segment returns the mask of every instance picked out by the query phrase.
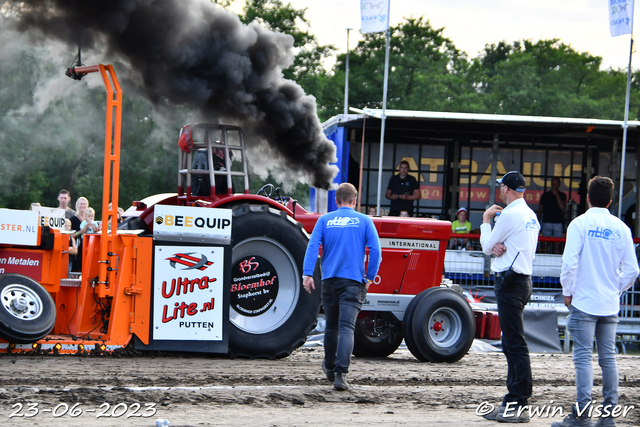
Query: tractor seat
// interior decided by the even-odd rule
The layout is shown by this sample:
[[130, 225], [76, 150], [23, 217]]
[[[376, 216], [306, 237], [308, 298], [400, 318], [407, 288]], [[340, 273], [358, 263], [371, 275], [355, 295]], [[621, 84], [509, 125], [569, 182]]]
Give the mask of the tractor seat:
[[[204, 197], [210, 196], [211, 188], [209, 175], [192, 175], [192, 195]], [[206, 149], [198, 149], [193, 158], [192, 165], [192, 169], [203, 170], [209, 170], [208, 158]], [[228, 190], [226, 175], [215, 175], [215, 184], [216, 194], [227, 194]], [[217, 162], [214, 162], [214, 171], [224, 170], [223, 166]], [[224, 161], [220, 159], [222, 163]]]

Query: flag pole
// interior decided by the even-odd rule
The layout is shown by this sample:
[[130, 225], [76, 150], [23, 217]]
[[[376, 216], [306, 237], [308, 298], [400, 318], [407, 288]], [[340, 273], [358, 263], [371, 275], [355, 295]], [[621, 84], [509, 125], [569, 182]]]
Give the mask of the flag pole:
[[386, 111], [388, 80], [390, 37], [390, 0], [388, 6], [388, 27], [386, 33], [386, 42], [385, 63], [384, 74], [383, 97], [383, 107], [382, 114], [380, 144], [378, 177], [377, 200], [376, 211], [378, 216], [380, 213], [380, 199], [382, 184], [383, 155], [384, 151], [384, 137], [385, 133]]
[[348, 102], [349, 80], [349, 33], [351, 29], [352, 28], [346, 28], [347, 34], [347, 49], [346, 58], [345, 81], [345, 85], [344, 108], [344, 115], [346, 116], [348, 113]]
[[631, 34], [630, 47], [629, 62], [627, 80], [626, 91], [625, 110], [623, 128], [623, 140], [621, 156], [620, 185], [619, 183], [618, 213], [618, 218], [622, 218], [623, 187], [624, 179], [625, 162], [627, 137], [628, 121], [630, 97], [631, 70], [633, 47], [633, 25], [632, 23]]

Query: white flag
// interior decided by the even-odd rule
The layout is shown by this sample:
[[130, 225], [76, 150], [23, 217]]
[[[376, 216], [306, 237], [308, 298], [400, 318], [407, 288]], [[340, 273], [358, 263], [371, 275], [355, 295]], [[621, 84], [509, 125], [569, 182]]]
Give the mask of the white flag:
[[386, 31], [389, 27], [389, 4], [390, 0], [361, 0], [361, 33], [369, 33]]
[[612, 38], [614, 37], [626, 34], [632, 34], [633, 26], [633, 16], [634, 0], [607, 0], [609, 7], [610, 30]]

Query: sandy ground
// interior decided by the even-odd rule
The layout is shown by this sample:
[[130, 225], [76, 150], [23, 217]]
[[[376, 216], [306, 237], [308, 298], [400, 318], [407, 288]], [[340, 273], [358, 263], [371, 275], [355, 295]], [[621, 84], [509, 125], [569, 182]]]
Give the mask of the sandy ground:
[[[158, 418], [167, 419], [171, 426], [245, 425], [258, 426], [394, 425], [401, 426], [488, 426], [497, 424], [477, 415], [481, 402], [498, 403], [505, 392], [506, 361], [501, 353], [472, 352], [455, 364], [420, 363], [405, 349], [383, 359], [353, 358], [349, 377], [352, 388], [345, 392], [336, 392], [321, 374], [322, 347], [303, 347], [287, 358], [279, 360], [235, 360], [198, 354], [148, 354], [137, 357], [97, 357], [0, 355], [0, 426], [58, 425], [81, 426], [153, 426]], [[535, 388], [531, 404], [543, 413], [531, 419], [531, 426], [548, 426], [561, 415], [551, 416], [551, 411], [563, 408], [567, 411], [575, 396], [573, 363], [570, 355], [531, 354]], [[620, 405], [638, 406], [617, 421], [619, 426], [640, 426], [640, 357], [619, 355], [618, 359], [620, 375]], [[600, 385], [600, 372], [594, 356], [596, 384]], [[593, 398], [602, 398], [596, 386]], [[72, 410], [81, 415], [71, 417]]]

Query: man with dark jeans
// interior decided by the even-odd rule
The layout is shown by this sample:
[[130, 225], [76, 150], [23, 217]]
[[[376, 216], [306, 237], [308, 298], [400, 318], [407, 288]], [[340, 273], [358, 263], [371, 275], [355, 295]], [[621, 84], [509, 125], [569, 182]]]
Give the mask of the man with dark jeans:
[[[323, 308], [326, 322], [324, 343], [325, 357], [323, 368], [327, 371], [347, 373], [354, 344], [354, 334], [356, 319], [366, 295], [367, 290], [361, 282], [336, 277], [323, 280], [322, 286], [322, 294]], [[331, 373], [326, 376], [331, 381]], [[335, 374], [333, 377], [335, 382]]]
[[[377, 232], [371, 218], [354, 210], [356, 204], [357, 192], [354, 186], [348, 183], [342, 183], [336, 191], [336, 202], [338, 209], [319, 218], [312, 233], [306, 252], [303, 267], [303, 288], [310, 293], [315, 289], [313, 273], [321, 244], [322, 246], [322, 294], [326, 323], [324, 343], [325, 356], [322, 367], [328, 380], [333, 382], [335, 390], [347, 390], [349, 386], [346, 379], [354, 343], [355, 323], [370, 284], [376, 275], [381, 261], [381, 248]], [[366, 250], [369, 247], [369, 257], [366, 277], [364, 271]]]
[[[507, 172], [499, 182], [501, 199], [508, 205], [504, 208], [494, 205], [484, 212], [480, 241], [485, 255], [495, 255], [491, 268], [495, 275], [495, 293], [497, 301], [500, 326], [502, 330], [502, 348], [508, 363], [507, 382], [508, 391], [499, 407], [483, 417], [492, 420], [510, 423], [526, 423], [530, 421], [527, 406], [532, 393], [532, 378], [528, 348], [524, 336], [523, 310], [530, 298], [532, 290], [531, 274], [540, 226], [535, 214], [524, 201], [525, 179], [518, 171]], [[495, 226], [491, 229], [490, 220], [495, 217]]]

